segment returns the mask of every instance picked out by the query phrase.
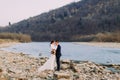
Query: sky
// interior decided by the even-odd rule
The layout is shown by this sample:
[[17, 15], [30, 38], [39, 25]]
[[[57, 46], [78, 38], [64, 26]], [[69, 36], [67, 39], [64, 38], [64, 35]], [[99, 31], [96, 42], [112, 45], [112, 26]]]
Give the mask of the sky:
[[40, 14], [44, 12], [48, 12], [49, 11], [63, 6], [71, 3], [74, 2], [81, 1], [79, 0], [0, 0], [0, 26], [4, 26], [8, 25], [9, 22], [11, 22], [11, 24], [18, 22], [24, 19], [28, 19], [27, 18], [35, 16]]

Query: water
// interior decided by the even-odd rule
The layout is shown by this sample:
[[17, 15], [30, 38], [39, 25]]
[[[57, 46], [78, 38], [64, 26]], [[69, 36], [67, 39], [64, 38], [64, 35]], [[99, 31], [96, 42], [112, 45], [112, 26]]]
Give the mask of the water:
[[[62, 57], [60, 58], [65, 59], [70, 59], [74, 60], [89, 61], [87, 60], [92, 61], [97, 63], [108, 64], [120, 64], [120, 49], [118, 48], [105, 48], [90, 46], [86, 45], [82, 45], [69, 42], [61, 42], [60, 44], [62, 48]], [[23, 43], [16, 45], [6, 48], [1, 48], [4, 50], [15, 52], [22, 52], [26, 54], [32, 54], [30, 55], [34, 56], [38, 57], [40, 53], [41, 54], [43, 55], [41, 56], [45, 56], [49, 57], [50, 55], [50, 46], [49, 42], [34, 42], [30, 43]]]

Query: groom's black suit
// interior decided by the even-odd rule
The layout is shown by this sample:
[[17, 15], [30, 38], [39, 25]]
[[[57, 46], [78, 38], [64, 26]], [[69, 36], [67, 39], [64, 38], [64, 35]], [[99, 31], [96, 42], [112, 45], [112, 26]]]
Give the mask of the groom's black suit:
[[61, 51], [61, 46], [59, 44], [56, 51], [56, 57], [57, 69], [59, 72], [60, 68], [60, 63]]

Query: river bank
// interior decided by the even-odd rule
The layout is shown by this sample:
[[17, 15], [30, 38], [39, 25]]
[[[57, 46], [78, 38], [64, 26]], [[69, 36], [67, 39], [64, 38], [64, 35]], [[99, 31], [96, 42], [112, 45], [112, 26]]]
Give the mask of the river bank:
[[75, 42], [75, 44], [77, 44], [87, 45], [94, 46], [101, 47], [114, 48], [120, 48], [120, 43], [112, 42]]
[[[61, 60], [61, 69], [58, 73], [58, 71], [45, 71], [41, 73], [37, 73], [36, 70], [37, 72], [38, 67], [42, 66], [46, 61], [49, 58], [45, 57], [38, 57], [40, 58], [33, 57], [23, 53], [17, 53], [9, 52], [1, 50], [0, 51], [0, 80], [120, 80], [120, 67], [119, 65], [115, 65], [111, 64], [112, 65], [106, 65], [98, 64], [88, 61], [84, 61], [66, 60]], [[112, 71], [113, 68], [117, 70], [116, 71]], [[13, 45], [12, 43], [11, 45]]]
[[2, 42], [4, 43], [0, 43], [0, 48], [3, 48], [8, 47], [13, 45], [20, 44], [20, 42]]

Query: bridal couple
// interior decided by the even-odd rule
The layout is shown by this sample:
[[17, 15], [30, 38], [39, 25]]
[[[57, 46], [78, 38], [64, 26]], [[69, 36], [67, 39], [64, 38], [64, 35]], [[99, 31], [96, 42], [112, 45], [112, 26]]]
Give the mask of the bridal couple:
[[57, 69], [55, 70], [59, 71], [60, 69], [60, 64], [61, 50], [61, 46], [59, 45], [59, 41], [51, 41], [50, 45], [51, 49], [51, 55], [47, 61], [48, 62], [45, 62], [43, 66], [39, 67], [38, 70], [39, 73], [46, 70], [53, 70], [54, 72], [55, 65], [55, 61], [57, 65]]

